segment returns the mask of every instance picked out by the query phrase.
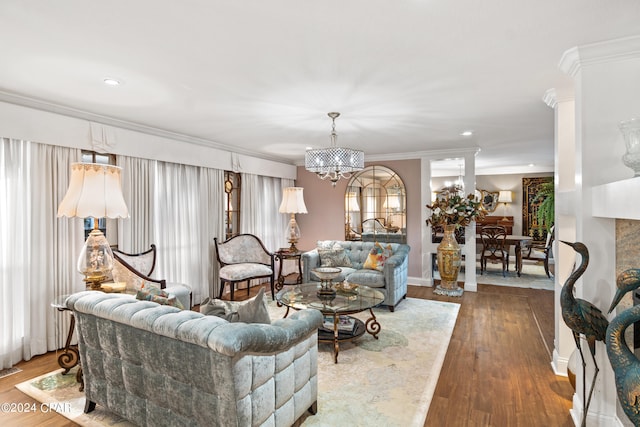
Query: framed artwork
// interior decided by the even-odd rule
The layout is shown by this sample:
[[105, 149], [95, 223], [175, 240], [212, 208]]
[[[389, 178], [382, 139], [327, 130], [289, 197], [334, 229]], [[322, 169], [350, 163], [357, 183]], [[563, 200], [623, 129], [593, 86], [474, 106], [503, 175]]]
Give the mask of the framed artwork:
[[534, 178], [523, 178], [522, 181], [523, 196], [522, 217], [522, 225], [523, 235], [527, 235], [533, 238], [534, 243], [544, 243], [546, 239], [546, 231], [539, 226], [537, 218], [537, 210], [542, 200], [538, 200], [536, 196], [540, 190], [540, 186], [544, 183], [553, 181], [553, 177], [538, 177]]

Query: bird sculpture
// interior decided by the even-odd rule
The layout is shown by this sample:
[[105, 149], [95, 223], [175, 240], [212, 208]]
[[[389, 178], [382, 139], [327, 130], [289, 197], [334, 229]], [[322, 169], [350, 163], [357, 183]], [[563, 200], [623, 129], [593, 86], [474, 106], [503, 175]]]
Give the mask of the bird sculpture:
[[[587, 269], [589, 258], [587, 246], [580, 242], [573, 243], [562, 241], [561, 242], [570, 246], [582, 257], [579, 265], [566, 280], [561, 291], [560, 301], [563, 320], [571, 330], [582, 360], [583, 376], [583, 411], [582, 426], [586, 426], [586, 418], [599, 368], [595, 358], [596, 348], [596, 341], [604, 341], [609, 322], [599, 309], [593, 303], [574, 297], [574, 289], [575, 283]], [[581, 346], [580, 335], [584, 335], [590, 351], [595, 370], [588, 397], [585, 402], [586, 387], [585, 382], [586, 363]]]
[[630, 420], [636, 426], [640, 425], [640, 361], [629, 348], [625, 342], [624, 333], [629, 326], [640, 319], [640, 305], [637, 305], [624, 311], [613, 319], [607, 329], [606, 338], [607, 353], [614, 372], [617, 394], [621, 405], [625, 413]]
[[608, 313], [611, 313], [619, 303], [625, 294], [632, 291], [636, 290], [640, 285], [640, 269], [633, 269], [628, 269], [619, 274], [616, 280], [617, 289], [609, 309]]
[[[614, 372], [618, 398], [623, 409], [628, 418], [636, 425], [640, 425], [640, 361], [628, 347], [624, 337], [625, 330], [632, 324], [640, 320], [640, 305], [636, 305], [624, 311], [614, 318], [607, 329], [606, 340], [607, 353]], [[617, 289], [608, 313], [611, 313], [625, 294], [640, 287], [640, 269], [627, 269], [618, 276], [616, 281]]]

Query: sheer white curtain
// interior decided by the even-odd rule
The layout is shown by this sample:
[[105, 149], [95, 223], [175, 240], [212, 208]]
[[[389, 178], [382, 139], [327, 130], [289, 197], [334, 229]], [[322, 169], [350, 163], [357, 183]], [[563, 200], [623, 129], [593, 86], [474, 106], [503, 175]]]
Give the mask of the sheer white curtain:
[[154, 213], [155, 175], [156, 161], [126, 156], [117, 156], [117, 165], [122, 167], [122, 187], [124, 199], [129, 211], [130, 218], [118, 219], [118, 249], [128, 253], [138, 253], [148, 250], [154, 239]]
[[[241, 232], [254, 234], [260, 238], [268, 249], [273, 252], [281, 248], [289, 246], [285, 234], [290, 215], [279, 213], [279, 207], [282, 200], [283, 188], [294, 186], [294, 181], [289, 179], [254, 175], [250, 174], [242, 174], [241, 203], [240, 209], [241, 213], [240, 225]], [[286, 262], [283, 266], [282, 273], [286, 275], [297, 271], [297, 265], [293, 262]]]
[[80, 160], [80, 151], [72, 149], [3, 138], [0, 148], [0, 368], [9, 367], [23, 359], [28, 360], [35, 355], [61, 347], [66, 337], [69, 318], [68, 313], [57, 312], [50, 306], [55, 297], [84, 289], [82, 278], [74, 267], [84, 241], [82, 219], [56, 219], [58, 204], [67, 190], [71, 163]]
[[242, 174], [242, 181], [240, 211], [241, 211], [240, 228], [242, 233], [250, 233], [259, 237], [270, 251], [274, 251], [282, 247], [288, 246], [285, 236], [285, 231], [289, 219], [288, 215], [279, 213], [279, 207], [282, 200], [283, 188], [293, 186], [293, 180], [249, 174]]
[[154, 203], [154, 240], [158, 248], [158, 263], [156, 277], [164, 278], [169, 282], [186, 284], [192, 288], [194, 303], [199, 304], [202, 299], [216, 290], [217, 286], [212, 265], [216, 263], [212, 249], [214, 236], [223, 234], [224, 197], [223, 188], [225, 171], [163, 162], [156, 162], [156, 181]]

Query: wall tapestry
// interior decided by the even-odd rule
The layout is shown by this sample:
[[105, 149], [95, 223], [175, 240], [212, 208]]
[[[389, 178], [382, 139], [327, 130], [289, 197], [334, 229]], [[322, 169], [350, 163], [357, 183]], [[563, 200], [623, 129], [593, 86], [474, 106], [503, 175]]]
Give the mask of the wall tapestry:
[[523, 178], [523, 182], [522, 186], [523, 190], [522, 221], [522, 225], [523, 235], [527, 235], [532, 237], [535, 243], [540, 243], [544, 244], [546, 239], [546, 231], [542, 228], [539, 227], [537, 216], [537, 209], [542, 200], [538, 200], [535, 196], [539, 191], [540, 186], [544, 183], [553, 181], [553, 177], [537, 177], [535, 178]]

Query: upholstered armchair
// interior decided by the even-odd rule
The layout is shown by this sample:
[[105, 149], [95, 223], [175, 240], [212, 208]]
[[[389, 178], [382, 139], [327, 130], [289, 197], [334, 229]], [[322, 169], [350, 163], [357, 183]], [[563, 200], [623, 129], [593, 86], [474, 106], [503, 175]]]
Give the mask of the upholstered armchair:
[[223, 242], [219, 242], [217, 238], [214, 238], [217, 260], [220, 266], [219, 274], [220, 280], [220, 292], [218, 298], [222, 297], [225, 283], [229, 283], [230, 287], [230, 294], [232, 301], [234, 298], [234, 289], [236, 284], [247, 281], [247, 295], [249, 295], [250, 281], [254, 279], [269, 278], [272, 297], [273, 300], [275, 291], [274, 286], [274, 255], [268, 251], [262, 242], [257, 236], [250, 234], [240, 234], [229, 239]]
[[166, 280], [162, 279], [155, 279], [150, 277], [155, 269], [156, 261], [156, 248], [155, 244], [151, 244], [150, 249], [141, 253], [133, 254], [126, 253], [116, 249], [113, 250], [114, 258], [114, 267], [112, 273], [113, 278], [115, 282], [124, 282], [126, 285], [126, 292], [130, 293], [134, 293], [144, 287], [152, 287], [159, 288], [175, 296], [187, 310], [192, 307], [192, 293], [191, 288], [183, 284], [167, 284]]

